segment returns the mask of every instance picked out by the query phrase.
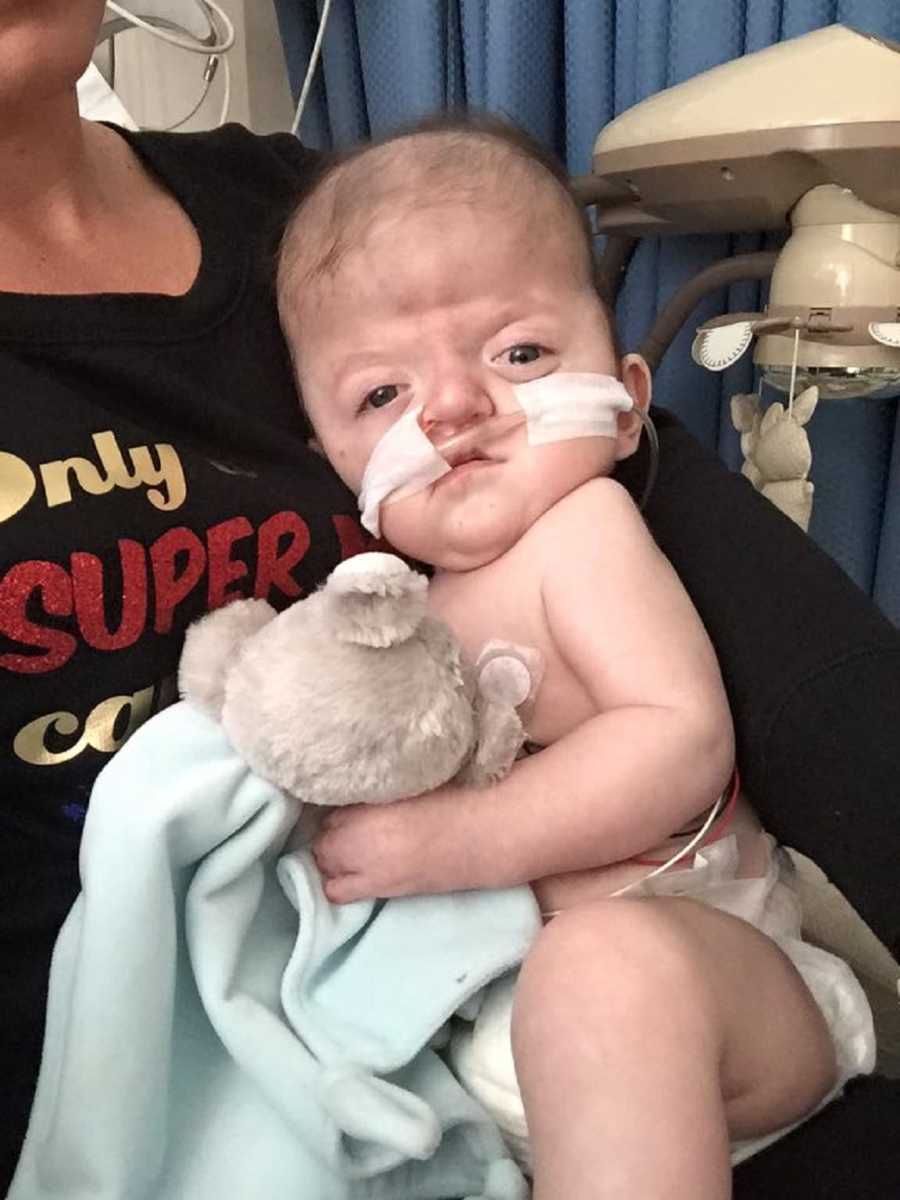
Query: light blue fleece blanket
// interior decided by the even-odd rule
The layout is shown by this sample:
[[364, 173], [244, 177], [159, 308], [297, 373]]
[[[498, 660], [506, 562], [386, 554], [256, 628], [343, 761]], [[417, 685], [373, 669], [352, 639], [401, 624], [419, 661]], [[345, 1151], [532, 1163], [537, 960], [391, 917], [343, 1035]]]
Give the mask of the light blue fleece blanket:
[[447, 1196], [518, 1200], [528, 1192], [491, 1122], [459, 1086], [431, 1045], [453, 1012], [491, 979], [519, 962], [539, 927], [538, 912], [528, 889], [333, 905], [325, 899], [309, 851], [293, 845], [299, 805], [248, 771], [212, 720], [182, 702], [148, 722], [111, 761], [95, 784], [81, 855], [82, 891], [58, 939], [53, 962], [44, 1055], [32, 1119], [9, 1200], [428, 1200]]

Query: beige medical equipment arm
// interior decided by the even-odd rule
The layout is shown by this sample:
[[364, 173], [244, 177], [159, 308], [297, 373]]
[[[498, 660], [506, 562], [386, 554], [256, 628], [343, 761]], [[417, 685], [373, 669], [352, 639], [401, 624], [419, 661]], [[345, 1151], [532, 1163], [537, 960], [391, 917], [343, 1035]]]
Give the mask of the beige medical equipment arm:
[[660, 233], [731, 232], [783, 228], [796, 201], [813, 188], [826, 182], [846, 187], [872, 207], [900, 213], [900, 174], [897, 169], [900, 145], [900, 46], [835, 24], [722, 65], [634, 105], [603, 129], [596, 140], [592, 174], [574, 181], [578, 197], [597, 206], [598, 226], [604, 232], [637, 236]]
[[[790, 227], [793, 232], [780, 253], [738, 256], [710, 266], [675, 292], [640, 349], [654, 368], [703, 294], [737, 280], [772, 278], [766, 312], [724, 315], [702, 324], [693, 345], [694, 360], [711, 370], [725, 370], [756, 340], [754, 358], [764, 381], [789, 394], [786, 419], [772, 434], [805, 442], [806, 434], [792, 412], [795, 392], [817, 389], [802, 410], [811, 413], [818, 398], [900, 393], [900, 46], [836, 24], [724, 64], [651, 97], [618, 116], [596, 139], [592, 174], [574, 180], [576, 196], [594, 209], [596, 230], [609, 236], [597, 276], [608, 297], [613, 296], [637, 239], [644, 235], [774, 230]], [[775, 461], [799, 463], [797, 475], [768, 477], [759, 462], [747, 459], [747, 473], [785, 511], [805, 527], [811, 503], [806, 446], [803, 454], [775, 455]], [[761, 444], [744, 429], [747, 448]]]
[[[874, 235], [888, 273], [875, 287], [871, 306], [834, 290], [834, 281], [804, 279], [810, 260], [792, 251], [777, 273], [794, 306], [797, 293], [808, 292], [813, 313], [844, 307], [892, 308], [896, 323], [900, 289], [890, 227], [900, 228], [900, 46], [836, 24], [716, 67], [631, 107], [602, 130], [596, 141], [592, 174], [572, 180], [576, 196], [594, 209], [597, 232], [609, 235], [597, 272], [613, 293], [636, 238], [663, 233], [734, 232], [782, 229], [799, 219], [814, 257], [816, 230], [827, 227], [846, 247], [862, 228], [862, 252], [853, 264], [858, 277], [872, 256]], [[866, 323], [863, 342], [873, 345]], [[858, 280], [865, 301], [867, 280]], [[845, 263], [835, 273], [847, 277]]]

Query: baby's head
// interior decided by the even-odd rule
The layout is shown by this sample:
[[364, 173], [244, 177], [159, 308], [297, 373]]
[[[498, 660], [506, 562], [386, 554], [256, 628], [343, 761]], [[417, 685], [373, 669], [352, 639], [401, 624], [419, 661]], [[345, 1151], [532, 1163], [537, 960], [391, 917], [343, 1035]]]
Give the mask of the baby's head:
[[[525, 383], [577, 375], [618, 376], [639, 409], [649, 403], [649, 374], [641, 359], [629, 355], [620, 365], [611, 316], [594, 288], [593, 240], [561, 167], [525, 135], [491, 119], [459, 118], [431, 122], [330, 163], [299, 206], [285, 233], [278, 275], [279, 309], [306, 411], [326, 456], [347, 484], [359, 493], [372, 451], [403, 414], [419, 408], [416, 424], [432, 442], [472, 428], [495, 414], [522, 414]], [[459, 571], [485, 564], [507, 551], [552, 504], [635, 450], [641, 422], [633, 411], [614, 416], [606, 435], [539, 441], [522, 424], [428, 486], [381, 506], [381, 531], [400, 552], [440, 567]]]

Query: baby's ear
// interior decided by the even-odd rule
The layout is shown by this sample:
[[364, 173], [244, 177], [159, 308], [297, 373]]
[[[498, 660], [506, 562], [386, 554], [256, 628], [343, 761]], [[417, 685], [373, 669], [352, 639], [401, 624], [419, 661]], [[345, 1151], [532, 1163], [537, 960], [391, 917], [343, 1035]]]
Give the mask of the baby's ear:
[[253, 599], [237, 601], [206, 615], [190, 626], [186, 634], [178, 675], [179, 690], [182, 697], [216, 719], [220, 718], [224, 703], [226, 678], [241, 646], [276, 616], [275, 610], [266, 601]]
[[619, 414], [617, 418], [618, 433], [616, 459], [621, 460], [630, 456], [637, 448], [643, 424], [638, 413], [648, 413], [652, 394], [652, 379], [650, 369], [642, 356], [632, 353], [624, 356], [621, 363], [621, 379], [635, 406], [631, 411]]
[[417, 629], [426, 612], [427, 578], [414, 571], [395, 555], [377, 552], [367, 552], [347, 559], [334, 570], [327, 581], [324, 589], [329, 600], [334, 636], [341, 641], [382, 648], [407, 640]]

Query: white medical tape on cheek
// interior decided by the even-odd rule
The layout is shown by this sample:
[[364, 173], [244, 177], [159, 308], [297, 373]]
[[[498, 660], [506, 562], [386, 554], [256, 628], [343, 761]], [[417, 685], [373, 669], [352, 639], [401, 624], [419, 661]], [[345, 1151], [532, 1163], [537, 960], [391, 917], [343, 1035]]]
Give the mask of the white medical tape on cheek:
[[633, 400], [620, 380], [611, 376], [592, 373], [554, 373], [513, 387], [513, 395], [526, 413], [528, 443], [534, 445], [585, 437], [600, 436], [614, 438], [618, 437], [617, 414], [633, 409]]
[[[585, 437], [618, 437], [617, 414], [633, 409], [633, 401], [621, 381], [611, 376], [592, 373], [556, 373], [519, 385], [511, 385], [511, 391], [524, 414], [529, 444], [534, 445]], [[453, 469], [418, 424], [422, 406], [407, 411], [391, 426], [376, 445], [364, 472], [359, 498], [362, 525], [375, 536], [380, 536], [380, 505], [390, 497], [399, 499], [423, 490]], [[486, 418], [469, 430], [477, 444], [480, 430], [487, 439], [508, 433], [513, 414], [505, 413]]]
[[362, 525], [376, 537], [380, 535], [380, 505], [388, 497], [402, 489], [407, 495], [422, 490], [450, 471], [451, 467], [440, 455], [419, 425], [419, 416], [423, 408], [419, 406], [408, 411], [391, 426], [376, 445], [365, 469], [358, 500]]

